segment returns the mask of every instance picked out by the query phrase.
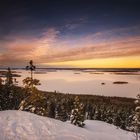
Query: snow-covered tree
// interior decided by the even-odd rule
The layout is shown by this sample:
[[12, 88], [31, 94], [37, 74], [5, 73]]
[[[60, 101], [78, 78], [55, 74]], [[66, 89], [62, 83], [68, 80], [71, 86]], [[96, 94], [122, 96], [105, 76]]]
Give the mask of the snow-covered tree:
[[5, 83], [8, 87], [13, 85], [13, 80], [12, 73], [10, 67], [8, 67], [6, 75], [6, 78]]
[[96, 107], [96, 109], [94, 115], [94, 120], [101, 120], [101, 112], [100, 108]]
[[23, 80], [23, 84], [25, 88], [29, 94], [29, 96], [24, 99], [20, 104], [19, 106], [19, 110], [24, 110], [32, 112], [36, 112], [35, 111], [37, 108], [36, 103], [37, 105], [37, 101], [38, 103], [40, 98], [41, 101], [42, 98], [39, 93], [38, 89], [35, 87], [38, 85], [40, 85], [40, 83], [38, 79], [33, 79], [33, 72], [35, 69], [35, 65], [34, 67], [33, 62], [31, 59], [29, 63], [31, 65], [27, 66], [26, 65], [26, 70], [30, 70], [31, 72], [31, 76], [26, 78]]
[[83, 127], [85, 125], [84, 122], [84, 116], [83, 109], [83, 105], [84, 104], [80, 103], [79, 97], [77, 96], [76, 95], [74, 102], [74, 108], [72, 109], [70, 119], [72, 124], [77, 125], [80, 127]]
[[33, 76], [33, 70], [34, 72], [36, 68], [33, 64], [33, 62], [31, 59], [29, 62], [29, 66], [26, 66], [26, 70], [30, 70], [30, 72], [31, 76], [26, 78], [23, 80], [23, 84], [25, 87], [26, 88], [31, 89], [31, 90], [37, 86], [37, 85], [41, 85], [40, 84], [38, 79], [34, 79]]
[[112, 124], [113, 123], [113, 119], [112, 110], [108, 110], [106, 113], [106, 122]]
[[26, 87], [24, 88], [28, 90], [27, 91], [29, 94], [30, 95], [23, 100], [22, 101], [19, 106], [19, 110], [23, 110], [32, 112], [33, 113], [37, 113], [35, 114], [46, 116], [47, 114], [47, 105], [46, 98], [41, 94], [40, 93], [36, 87], [37, 85], [41, 85], [40, 84], [38, 79], [33, 79], [33, 70], [35, 70], [35, 65], [34, 67], [33, 62], [32, 60], [28, 63], [31, 65], [27, 66], [26, 65], [26, 69], [31, 71], [31, 77], [28, 77], [23, 80], [23, 85]]
[[14, 96], [14, 88], [13, 77], [10, 67], [8, 67], [7, 71], [5, 76], [6, 76], [5, 82], [4, 93], [3, 91], [4, 95], [4, 101], [3, 99], [4, 103], [4, 107], [5, 105], [4, 109], [13, 109], [13, 105], [14, 99], [13, 100]]
[[112, 115], [113, 123], [116, 127], [117, 125], [117, 129], [119, 127], [123, 129], [126, 129], [126, 117], [125, 119], [126, 112], [122, 110], [118, 110], [116, 113], [115, 111], [113, 117]]
[[28, 89], [32, 90], [33, 88], [37, 88], [35, 87], [41, 84], [40, 83], [38, 79], [33, 79], [30, 77], [28, 77], [23, 80], [23, 85], [24, 85], [26, 89]]
[[0, 76], [0, 86], [2, 86], [3, 82], [3, 80]]
[[133, 118], [134, 122], [133, 120], [134, 130], [136, 134], [136, 140], [139, 140], [140, 138], [138, 135], [138, 134], [140, 131], [140, 93], [139, 95], [138, 93], [137, 98], [135, 102], [136, 106], [135, 110], [135, 114]]
[[56, 108], [55, 109], [55, 119], [61, 120], [62, 121], [66, 121], [68, 117], [66, 110], [65, 106], [66, 107], [67, 106], [63, 103], [59, 104], [61, 103], [57, 104]]
[[48, 112], [47, 111], [47, 102], [45, 97], [41, 94], [40, 95], [39, 91], [35, 88], [32, 89], [32, 94], [29, 94], [31, 95], [27, 97], [23, 100], [22, 101], [19, 106], [19, 110], [22, 110], [31, 112], [39, 115], [46, 116], [47, 116]]

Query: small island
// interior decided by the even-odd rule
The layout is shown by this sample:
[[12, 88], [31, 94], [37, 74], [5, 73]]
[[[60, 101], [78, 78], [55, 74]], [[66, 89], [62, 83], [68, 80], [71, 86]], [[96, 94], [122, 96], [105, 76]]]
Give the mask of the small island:
[[[7, 71], [5, 70], [1, 71], [0, 72], [0, 77], [6, 77]], [[18, 75], [16, 71], [12, 71], [12, 77], [21, 77], [21, 75], [19, 73]]]
[[117, 81], [113, 82], [113, 84], [128, 84], [128, 82], [124, 81]]

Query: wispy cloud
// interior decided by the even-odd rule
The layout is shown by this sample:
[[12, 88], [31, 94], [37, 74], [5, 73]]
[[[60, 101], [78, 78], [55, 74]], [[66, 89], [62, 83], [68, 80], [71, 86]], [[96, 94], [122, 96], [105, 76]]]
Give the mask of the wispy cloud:
[[107, 43], [103, 43], [98, 45], [86, 46], [79, 48], [72, 49], [66, 48], [68, 49], [62, 50], [60, 51], [45, 57], [48, 62], [61, 61], [79, 60], [83, 59], [100, 58], [108, 58], [113, 57], [126, 56], [139, 55], [140, 53], [140, 45], [139, 47], [140, 41], [140, 37], [135, 37], [137, 38], [131, 38], [126, 41], [119, 41], [114, 43], [114, 42]]
[[51, 28], [44, 32], [43, 32], [42, 36], [38, 39], [38, 38], [27, 39], [20, 37], [22, 36], [18, 37], [19, 36], [14, 37], [8, 41], [4, 42], [1, 43], [0, 48], [0, 57], [1, 65], [11, 65], [9, 64], [14, 63], [18, 65], [20, 64], [20, 65], [25, 63], [25, 61], [32, 59], [34, 59], [41, 62], [40, 57], [45, 55], [47, 54], [49, 49], [54, 42], [56, 37], [59, 32], [56, 30], [52, 28]]
[[33, 37], [28, 39], [24, 39], [26, 38], [20, 36], [16, 36], [11, 40], [5, 42], [1, 42], [0, 49], [0, 59], [1, 65], [10, 65], [13, 63], [16, 65], [24, 65], [28, 60], [32, 59], [41, 64], [42, 63], [60, 62], [76, 60], [92, 59], [103, 58], [122, 57], [129, 56], [140, 55], [140, 34], [138, 30], [137, 30], [139, 27], [135, 26], [137, 27], [125, 28], [115, 29], [108, 31], [98, 32], [93, 34], [85, 35], [83, 39], [83, 37], [79, 38], [75, 38], [74, 40], [60, 38], [61, 34], [60, 31], [59, 31], [54, 28], [50, 28], [43, 32], [41, 36], [37, 38], [38, 37]]

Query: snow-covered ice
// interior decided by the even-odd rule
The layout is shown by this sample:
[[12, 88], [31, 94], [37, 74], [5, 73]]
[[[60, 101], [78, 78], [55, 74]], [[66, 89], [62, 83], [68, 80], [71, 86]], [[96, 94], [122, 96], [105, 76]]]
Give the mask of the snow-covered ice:
[[86, 120], [85, 123], [86, 124], [84, 128], [81, 128], [73, 125], [68, 122], [61, 122], [61, 121], [45, 117], [42, 117], [28, 112], [20, 111], [14, 111], [8, 110], [10, 111], [0, 111], [0, 140], [134, 140], [136, 139], [134, 133], [125, 131], [120, 129], [117, 129], [117, 127], [110, 124], [105, 123], [105, 122], [89, 120]]

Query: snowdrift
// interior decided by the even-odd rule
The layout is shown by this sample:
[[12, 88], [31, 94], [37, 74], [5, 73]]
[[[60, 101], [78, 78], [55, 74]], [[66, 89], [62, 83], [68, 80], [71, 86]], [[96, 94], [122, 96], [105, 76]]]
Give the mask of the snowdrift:
[[0, 111], [0, 140], [135, 140], [135, 136], [134, 133], [129, 132], [119, 129], [116, 128], [116, 126], [111, 125], [104, 122], [98, 121], [89, 120], [85, 121], [85, 127], [83, 128], [78, 127], [73, 125], [68, 122], [63, 122], [49, 118], [45, 117], [42, 117], [31, 113], [20, 111], [12, 111], [8, 110], [10, 111]]

